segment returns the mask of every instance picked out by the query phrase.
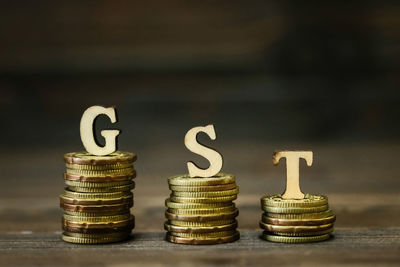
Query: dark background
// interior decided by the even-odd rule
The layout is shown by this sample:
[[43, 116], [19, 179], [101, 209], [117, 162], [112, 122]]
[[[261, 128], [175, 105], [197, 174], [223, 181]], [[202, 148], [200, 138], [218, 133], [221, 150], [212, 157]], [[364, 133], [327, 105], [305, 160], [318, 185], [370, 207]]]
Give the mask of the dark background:
[[64, 153], [83, 149], [79, 134], [79, 121], [85, 109], [92, 105], [117, 106], [119, 122], [112, 126], [106, 118], [99, 118], [97, 132], [105, 128], [120, 128], [119, 149], [138, 153], [135, 196], [136, 232], [162, 231], [164, 200], [168, 195], [167, 177], [187, 172], [186, 161], [192, 160], [207, 168], [207, 161], [187, 151], [183, 143], [184, 134], [192, 127], [214, 123], [217, 133], [216, 142], [201, 135], [200, 140], [221, 152], [224, 157], [223, 171], [235, 174], [241, 190], [238, 201], [240, 229], [258, 230], [260, 214], [259, 199], [265, 193], [283, 192], [285, 181], [284, 161], [277, 167], [272, 167], [272, 152], [281, 149], [309, 149], [314, 151], [314, 165], [308, 168], [301, 162], [301, 183], [303, 191], [328, 195], [332, 207], [338, 216], [337, 225], [339, 230], [348, 227], [398, 227], [400, 223], [399, 208], [400, 104], [400, 6], [397, 1], [149, 1], [2, 1], [0, 11], [0, 231], [8, 233], [59, 233], [61, 212], [58, 206], [58, 196], [63, 190]]

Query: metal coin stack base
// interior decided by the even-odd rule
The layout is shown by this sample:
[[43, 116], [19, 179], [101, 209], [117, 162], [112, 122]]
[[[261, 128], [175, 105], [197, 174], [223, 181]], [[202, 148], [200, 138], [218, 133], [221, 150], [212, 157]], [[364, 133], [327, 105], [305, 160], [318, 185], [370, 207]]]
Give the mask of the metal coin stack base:
[[165, 222], [164, 227], [167, 232], [166, 239], [171, 242], [183, 244], [202, 245], [232, 242], [239, 239], [239, 233], [237, 230], [237, 223], [236, 218], [238, 214], [238, 210], [233, 202], [237, 197], [239, 190], [236, 185], [234, 176], [227, 174], [217, 174], [216, 176], [208, 178], [192, 178], [187, 175], [181, 175], [172, 177], [168, 179], [169, 187], [171, 190], [170, 198], [166, 199], [165, 204], [167, 209], [165, 213], [167, 221]]
[[96, 244], [116, 242], [124, 240], [130, 237], [131, 232], [135, 224], [135, 217], [130, 213], [130, 209], [133, 205], [133, 195], [131, 191], [135, 186], [133, 179], [137, 176], [132, 163], [136, 160], [136, 155], [128, 152], [117, 152], [104, 156], [95, 156], [85, 152], [78, 152], [68, 153], [63, 156], [66, 164], [66, 171], [64, 174], [65, 182], [67, 186], [60, 198], [60, 206], [64, 212], [62, 220], [62, 226], [63, 232], [62, 239], [67, 242], [83, 244]]
[[304, 199], [283, 199], [281, 194], [276, 195], [268, 195], [261, 198], [261, 207], [264, 212], [259, 226], [264, 230], [262, 238], [268, 241], [286, 243], [303, 243], [323, 241], [329, 239], [334, 229], [334, 224], [336, 217], [329, 208], [327, 196], [306, 194]]

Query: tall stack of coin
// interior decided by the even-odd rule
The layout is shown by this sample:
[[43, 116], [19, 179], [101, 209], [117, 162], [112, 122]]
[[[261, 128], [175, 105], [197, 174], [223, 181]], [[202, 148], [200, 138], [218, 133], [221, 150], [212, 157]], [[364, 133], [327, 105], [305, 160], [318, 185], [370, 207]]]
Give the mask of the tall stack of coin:
[[239, 190], [236, 185], [234, 176], [227, 174], [217, 174], [216, 176], [208, 178], [191, 178], [187, 175], [181, 175], [172, 177], [168, 179], [169, 187], [172, 192], [169, 197], [165, 202], [167, 209], [165, 214], [167, 219], [164, 225], [167, 232], [167, 240], [171, 242], [185, 244], [214, 244], [231, 242], [239, 239], [239, 232], [236, 230], [237, 224], [236, 218], [238, 214], [238, 210], [233, 202], [237, 197]]
[[85, 152], [69, 153], [64, 155], [64, 159], [66, 163], [65, 181], [67, 186], [64, 192], [60, 197], [60, 206], [64, 211], [62, 222], [63, 233], [62, 237], [64, 241], [75, 243], [88, 244], [107, 243], [120, 241], [128, 238], [135, 223], [134, 216], [130, 214], [130, 209], [133, 205], [133, 195], [131, 192], [135, 185], [132, 179], [137, 175], [133, 167], [133, 163], [136, 159], [136, 155], [128, 152], [117, 152], [104, 156], [95, 156]]
[[275, 242], [290, 243], [301, 243], [322, 241], [329, 239], [330, 235], [334, 229], [335, 214], [329, 208], [327, 196], [306, 194], [304, 199], [283, 199], [281, 194], [276, 195], [268, 195], [261, 198], [261, 206], [264, 213], [260, 222], [260, 226], [264, 231], [262, 237], [266, 240]]

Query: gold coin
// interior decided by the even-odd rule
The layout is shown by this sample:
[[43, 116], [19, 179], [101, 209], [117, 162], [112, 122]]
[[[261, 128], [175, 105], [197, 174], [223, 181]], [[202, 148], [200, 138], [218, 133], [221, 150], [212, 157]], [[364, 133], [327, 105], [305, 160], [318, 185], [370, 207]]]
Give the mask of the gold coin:
[[290, 225], [294, 226], [299, 225], [297, 226], [305, 225], [303, 226], [319, 225], [331, 223], [335, 222], [336, 216], [334, 215], [328, 217], [315, 219], [287, 219], [273, 218], [263, 215], [262, 218], [262, 222], [269, 224], [280, 225], [286, 225], [290, 226]]
[[68, 236], [63, 234], [62, 237], [63, 240], [70, 243], [85, 244], [97, 244], [110, 243], [122, 241], [130, 237], [130, 235], [119, 237], [113, 237], [93, 238], [85, 238]]
[[93, 155], [85, 151], [83, 152], [73, 152], [65, 154], [64, 157], [65, 162], [70, 164], [93, 165], [107, 165], [121, 163], [130, 163], [134, 162], [137, 158], [136, 154], [128, 152], [117, 151], [105, 156], [99, 156]]
[[222, 191], [206, 192], [181, 192], [175, 191], [171, 193], [171, 196], [180, 197], [199, 198], [203, 198], [222, 197], [227, 196], [236, 195], [239, 193], [239, 189], [237, 188], [235, 189]]
[[129, 184], [125, 185], [118, 186], [100, 187], [86, 187], [72, 186], [68, 186], [68, 189], [72, 191], [80, 192], [93, 193], [112, 192], [125, 191], [129, 191], [135, 188], [135, 184], [132, 180]]
[[182, 215], [203, 215], [222, 214], [232, 212], [234, 212], [236, 209], [235, 205], [232, 205], [228, 207], [223, 207], [208, 209], [174, 209], [168, 208], [168, 212], [173, 214]]
[[228, 184], [219, 185], [203, 186], [183, 186], [169, 185], [170, 190], [174, 191], [185, 192], [206, 192], [219, 191], [235, 189], [237, 187], [236, 184], [237, 183], [232, 183]]
[[268, 234], [284, 236], [313, 236], [318, 235], [329, 234], [333, 232], [334, 230], [334, 228], [332, 226], [331, 228], [324, 230], [313, 232], [292, 233], [286, 232], [278, 232], [264, 231], [264, 234]]
[[195, 198], [170, 196], [170, 200], [173, 202], [182, 203], [209, 203], [226, 202], [235, 200], [237, 197], [237, 195], [232, 195], [230, 196], [219, 197], [205, 198]]
[[131, 197], [134, 195], [129, 191], [118, 192], [104, 193], [86, 193], [76, 192], [72, 191], [67, 188], [64, 190], [64, 194], [66, 197], [78, 199], [110, 199], [124, 197]]
[[238, 216], [239, 212], [237, 209], [233, 212], [223, 214], [207, 215], [180, 215], [171, 213], [167, 211], [165, 213], [166, 218], [170, 220], [179, 220], [183, 221], [200, 222], [216, 221], [223, 220], [233, 219]]
[[63, 219], [62, 222], [64, 226], [76, 228], [96, 229], [124, 227], [127, 226], [134, 224], [135, 218], [132, 214], [131, 217], [127, 220], [116, 221], [100, 222], [92, 222], [72, 221]]
[[203, 186], [218, 185], [234, 183], [235, 182], [235, 178], [232, 174], [227, 174], [219, 173], [213, 177], [207, 178], [192, 178], [188, 175], [187, 174], [183, 175], [179, 175], [171, 177], [167, 180], [169, 185], [185, 186]]
[[214, 226], [208, 227], [185, 227], [173, 225], [169, 224], [169, 221], [168, 221], [164, 223], [164, 229], [171, 232], [184, 233], [206, 233], [217, 232], [228, 231], [233, 230], [237, 228], [237, 224], [236, 220], [235, 222], [231, 224]]
[[168, 220], [168, 222], [170, 225], [183, 227], [211, 227], [225, 225], [229, 225], [237, 222], [236, 221], [235, 219], [229, 219], [227, 220], [219, 220], [203, 222], [184, 221], [176, 220]]
[[102, 216], [80, 216], [64, 214], [63, 217], [65, 220], [83, 222], [102, 222], [119, 221], [128, 220], [131, 216], [131, 214], [130, 213], [127, 213], [123, 214], [116, 215]]
[[134, 221], [132, 224], [122, 227], [118, 227], [98, 228], [87, 228], [77, 227], [73, 227], [62, 225], [62, 227], [63, 231], [72, 233], [76, 233], [95, 234], [103, 234], [114, 233], [127, 232], [131, 232], [134, 227]]
[[290, 214], [286, 214], [274, 213], [264, 212], [263, 216], [271, 217], [272, 218], [287, 219], [300, 220], [305, 219], [303, 220], [312, 219], [320, 219], [325, 218], [331, 216], [333, 216], [333, 214], [332, 210], [328, 209], [328, 210], [321, 212], [308, 213]]
[[69, 169], [67, 167], [66, 172], [68, 174], [84, 176], [102, 177], [107, 176], [121, 176], [130, 174], [134, 172], [134, 169], [131, 167], [127, 168], [121, 169], [113, 169], [98, 171], [87, 170]]
[[214, 208], [231, 206], [232, 205], [232, 201], [226, 202], [206, 203], [179, 203], [170, 201], [169, 197], [167, 200], [166, 198], [165, 204], [168, 208], [179, 209], [201, 209]]
[[118, 211], [126, 210], [133, 206], [133, 202], [129, 202], [131, 203], [116, 204], [110, 205], [76, 205], [64, 203], [60, 203], [60, 207], [64, 209], [64, 210], [84, 212], [90, 213], [97, 212], [101, 213], [107, 211]]
[[66, 163], [66, 168], [69, 169], [83, 170], [94, 171], [104, 171], [116, 169], [133, 168], [133, 164], [131, 163], [119, 163], [103, 165], [92, 165], [74, 164]]
[[100, 187], [109, 187], [126, 185], [130, 184], [132, 181], [124, 181], [106, 182], [84, 182], [72, 181], [66, 180], [65, 182], [68, 186], [83, 187], [95, 188]]
[[83, 182], [107, 182], [124, 181], [131, 180], [135, 178], [136, 176], [136, 171], [126, 175], [116, 176], [115, 175], [107, 176], [101, 175], [103, 176], [89, 176], [75, 175], [64, 173], [64, 178], [65, 180]]
[[114, 210], [112, 209], [110, 210], [90, 212], [86, 212], [70, 210], [64, 210], [64, 215], [68, 215], [73, 216], [93, 218], [94, 221], [96, 218], [104, 216], [117, 216], [122, 214], [126, 214], [128, 213], [130, 217], [130, 209], [128, 208], [124, 209], [120, 209]]
[[310, 226], [287, 226], [277, 225], [267, 224], [261, 221], [259, 222], [260, 227], [270, 232], [290, 233], [294, 234], [295, 233], [307, 233], [323, 231], [329, 229], [333, 228], [333, 224], [318, 225]]
[[128, 203], [133, 202], [133, 194], [126, 196], [117, 198], [99, 199], [84, 199], [70, 198], [64, 195], [60, 195], [60, 202], [63, 203], [79, 205], [106, 205], [117, 204]]
[[236, 230], [233, 230], [229, 231], [223, 231], [219, 232], [203, 233], [199, 234], [191, 233], [173, 232], [168, 232], [170, 235], [179, 237], [192, 238], [202, 239], [205, 238], [213, 238], [230, 236], [234, 235], [236, 232]]
[[306, 207], [316, 207], [326, 205], [328, 204], [328, 200], [327, 197], [321, 195], [317, 195], [305, 194], [305, 195], [304, 199], [283, 199], [281, 194], [276, 194], [278, 195], [267, 195], [261, 198], [261, 205], [264, 206], [278, 207], [287, 208], [293, 208], [297, 207], [301, 208]]
[[330, 238], [330, 234], [327, 234], [316, 236], [297, 237], [281, 236], [266, 234], [262, 234], [262, 238], [268, 241], [274, 242], [285, 243], [304, 243], [317, 242], [326, 240]]
[[91, 239], [100, 238], [113, 238], [124, 237], [129, 236], [131, 232], [129, 231], [127, 232], [118, 232], [103, 234], [91, 234], [81, 233], [67, 232], [63, 232], [64, 235], [72, 237], [87, 238], [93, 238]]
[[240, 237], [239, 231], [238, 233], [237, 231], [234, 235], [230, 236], [214, 238], [200, 238], [202, 239], [196, 238], [191, 238], [179, 237], [171, 235], [169, 234], [171, 233], [167, 232], [166, 239], [168, 241], [174, 243], [184, 244], [195, 245], [205, 245], [220, 244], [224, 243], [233, 242], [239, 239]]
[[262, 208], [265, 212], [274, 213], [293, 213], [297, 214], [302, 213], [309, 213], [320, 212], [328, 210], [328, 205], [325, 205], [317, 207], [293, 208], [285, 208], [277, 207], [263, 206]]

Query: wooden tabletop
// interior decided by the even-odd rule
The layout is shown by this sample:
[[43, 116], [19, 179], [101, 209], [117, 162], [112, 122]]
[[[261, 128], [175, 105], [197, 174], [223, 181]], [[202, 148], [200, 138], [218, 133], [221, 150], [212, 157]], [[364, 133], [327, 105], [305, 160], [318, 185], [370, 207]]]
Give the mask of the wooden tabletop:
[[334, 238], [326, 242], [294, 245], [270, 243], [260, 239], [261, 229], [257, 226], [261, 215], [259, 200], [264, 193], [279, 193], [283, 191], [285, 170], [284, 163], [274, 168], [271, 156], [276, 143], [236, 143], [222, 145], [225, 163], [222, 170], [236, 175], [240, 193], [236, 203], [240, 211], [238, 219], [241, 239], [233, 243], [210, 246], [179, 245], [166, 242], [163, 228], [164, 216], [164, 201], [169, 195], [166, 177], [184, 172], [186, 154], [173, 146], [157, 147], [142, 147], [137, 151], [126, 149], [138, 153], [138, 160], [135, 164], [138, 174], [134, 191], [135, 205], [131, 212], [136, 215], [136, 227], [129, 241], [106, 245], [78, 245], [66, 243], [61, 240], [61, 214], [58, 197], [64, 188], [62, 154], [70, 151], [62, 146], [44, 150], [3, 151], [1, 156], [0, 203], [0, 265], [118, 265], [183, 265], [293, 265], [398, 265], [400, 261], [400, 183], [399, 174], [400, 143], [373, 143], [297, 144], [300, 149], [306, 146], [314, 151], [314, 162], [312, 167], [307, 167], [303, 161], [300, 165], [301, 188], [305, 192], [323, 194], [329, 196], [329, 204], [337, 216]]

